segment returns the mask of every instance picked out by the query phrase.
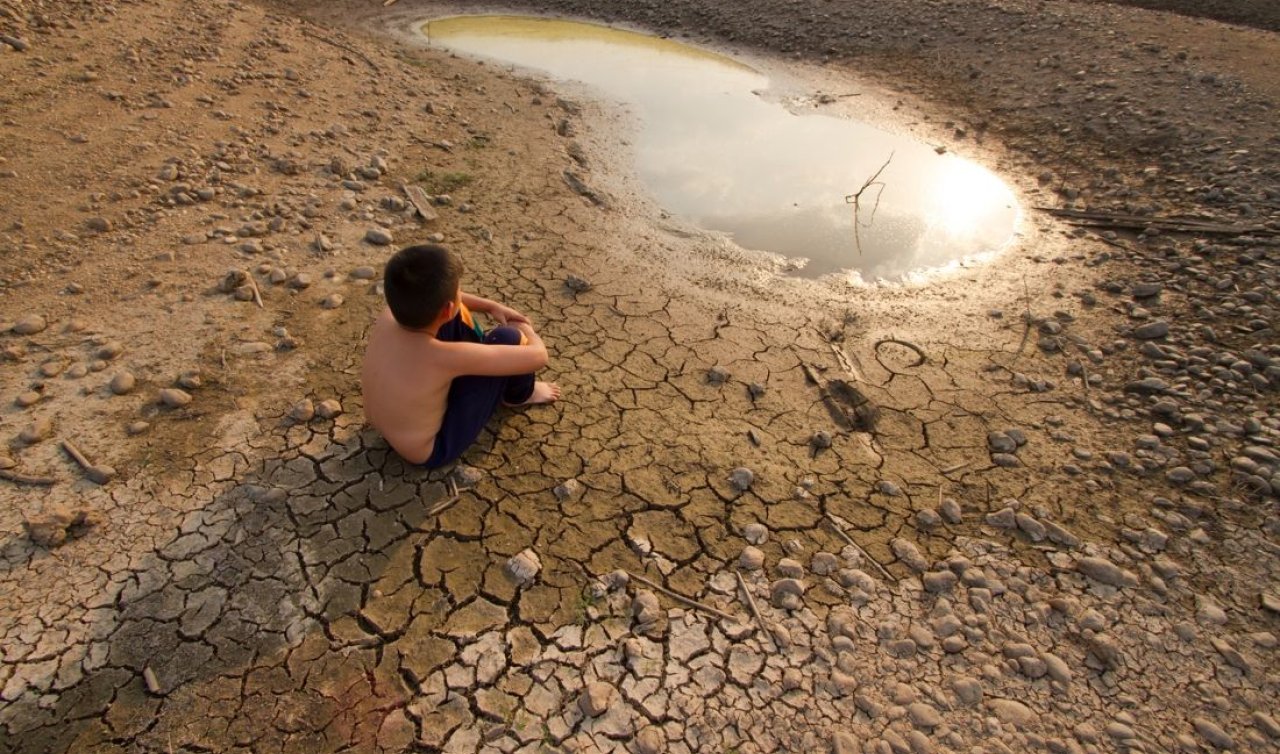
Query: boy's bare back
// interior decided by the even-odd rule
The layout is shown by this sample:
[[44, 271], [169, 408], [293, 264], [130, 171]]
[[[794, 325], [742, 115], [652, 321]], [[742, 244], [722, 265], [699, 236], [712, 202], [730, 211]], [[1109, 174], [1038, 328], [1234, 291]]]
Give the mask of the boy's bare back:
[[383, 311], [370, 331], [361, 378], [366, 418], [408, 462], [421, 464], [430, 456], [444, 415], [449, 387], [454, 375], [445, 371], [439, 353], [442, 343], [429, 335], [404, 329], [398, 325], [388, 309]]

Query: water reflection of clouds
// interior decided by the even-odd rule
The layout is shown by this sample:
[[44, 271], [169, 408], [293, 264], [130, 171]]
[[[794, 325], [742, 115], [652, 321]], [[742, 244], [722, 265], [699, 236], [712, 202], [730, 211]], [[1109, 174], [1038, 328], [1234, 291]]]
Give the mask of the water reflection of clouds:
[[[751, 93], [768, 85], [766, 78], [726, 58], [664, 40], [602, 27], [532, 19], [470, 17], [431, 23], [431, 40], [458, 51], [490, 57], [596, 87], [631, 106], [642, 124], [635, 143], [639, 175], [663, 207], [707, 228], [727, 232], [743, 247], [810, 259], [803, 274], [814, 275], [854, 268], [866, 278], [895, 278], [917, 268], [936, 266], [998, 248], [1011, 236], [1016, 213], [1014, 196], [998, 178], [980, 166], [862, 124], [821, 115], [796, 115]], [[885, 183], [873, 222], [874, 188], [865, 195], [859, 232], [861, 255], [854, 246], [853, 209], [843, 198], [858, 189], [892, 152], [893, 160], [880, 177]]]

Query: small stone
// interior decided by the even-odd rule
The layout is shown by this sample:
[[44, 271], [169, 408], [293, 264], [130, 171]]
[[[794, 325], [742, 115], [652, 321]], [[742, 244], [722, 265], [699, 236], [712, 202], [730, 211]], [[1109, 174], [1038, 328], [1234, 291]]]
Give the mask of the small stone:
[[754, 400], [761, 398], [766, 394], [767, 390], [766, 386], [762, 383], [754, 381], [748, 384], [747, 388], [749, 396]]
[[184, 390], [173, 388], [167, 388], [159, 391], [158, 398], [158, 402], [168, 407], [173, 408], [185, 406], [192, 402], [192, 396]]
[[357, 267], [351, 271], [350, 275], [353, 279], [362, 280], [371, 280], [375, 278], [377, 274], [376, 268], [366, 265]]
[[942, 718], [938, 711], [930, 705], [922, 702], [916, 702], [908, 705], [908, 714], [913, 724], [921, 728], [931, 729], [936, 727], [942, 723]]
[[323, 419], [333, 419], [343, 413], [343, 408], [340, 402], [335, 399], [327, 399], [316, 404], [316, 415]]
[[925, 530], [930, 530], [935, 528], [942, 523], [942, 519], [938, 512], [930, 509], [926, 509], [917, 512], [915, 518], [917, 528]]
[[188, 370], [180, 373], [175, 383], [178, 387], [187, 390], [192, 390], [200, 388], [203, 385], [200, 373], [194, 370]]
[[1223, 749], [1230, 749], [1235, 748], [1235, 741], [1220, 726], [1204, 717], [1194, 717], [1191, 722], [1198, 734], [1216, 748]]
[[320, 303], [321, 308], [328, 310], [336, 309], [342, 306], [345, 301], [344, 297], [340, 294], [336, 293], [332, 293], [321, 300]]
[[592, 289], [593, 285], [587, 280], [578, 276], [570, 274], [566, 276], [564, 283], [566, 288], [570, 291], [576, 294], [586, 292]]
[[743, 527], [742, 534], [745, 540], [752, 545], [759, 545], [767, 542], [769, 535], [769, 531], [764, 525], [757, 522], [753, 522]]
[[738, 562], [741, 569], [749, 571], [754, 571], [759, 569], [763, 566], [764, 560], [764, 553], [756, 547], [748, 546], [743, 549], [740, 555]]
[[637, 754], [661, 754], [666, 751], [667, 739], [658, 726], [650, 725], [639, 731], [634, 740]]
[[32, 314], [23, 316], [12, 325], [11, 331], [18, 335], [29, 335], [38, 333], [47, 328], [47, 321], [43, 316]]
[[834, 573], [839, 569], [839, 559], [833, 554], [825, 552], [817, 552], [811, 559], [810, 568], [815, 575], [824, 576]]
[[365, 235], [365, 240], [372, 245], [384, 246], [394, 243], [394, 238], [389, 230], [382, 228], [370, 228]]
[[739, 492], [744, 492], [752, 487], [754, 480], [754, 474], [750, 469], [743, 467], [739, 467], [732, 470], [729, 477], [730, 484]]
[[113, 223], [107, 218], [98, 216], [88, 219], [85, 224], [90, 231], [98, 233], [104, 233], [113, 230]]
[[1259, 603], [1263, 609], [1274, 614], [1280, 614], [1280, 596], [1270, 593], [1264, 592], [1259, 595]]
[[460, 464], [453, 470], [453, 477], [458, 486], [462, 488], [472, 487], [479, 483], [484, 477], [484, 472], [477, 468], [464, 464]]
[[952, 498], [946, 498], [940, 507], [939, 512], [944, 520], [951, 524], [959, 524], [962, 520], [962, 511], [958, 502]]
[[916, 572], [924, 572], [928, 567], [928, 562], [913, 542], [900, 538], [894, 538], [890, 543], [891, 549], [900, 561]]
[[507, 572], [517, 583], [526, 584], [533, 580], [541, 570], [541, 563], [539, 558], [533, 550], [527, 548], [508, 560], [507, 565]]
[[990, 450], [995, 453], [1011, 453], [1015, 451], [1017, 447], [1016, 441], [1005, 432], [993, 431], [988, 434], [988, 445]]
[[38, 418], [20, 432], [18, 436], [18, 441], [23, 444], [28, 445], [34, 444], [42, 441], [49, 437], [52, 433], [52, 422], [47, 418]]
[[1167, 336], [1170, 331], [1170, 327], [1168, 323], [1164, 321], [1154, 321], [1139, 326], [1133, 329], [1132, 333], [1135, 338], [1146, 340], [1158, 339]]
[[782, 558], [777, 565], [777, 570], [780, 575], [786, 578], [799, 579], [804, 576], [804, 569], [801, 563], [791, 558]]
[[659, 602], [654, 592], [647, 590], [637, 590], [632, 603], [632, 612], [637, 622], [643, 624], [655, 622], [661, 615], [661, 610]]
[[309, 422], [315, 415], [315, 408], [311, 399], [302, 399], [293, 405], [289, 413], [289, 418], [296, 422], [302, 423]]
[[804, 582], [794, 578], [784, 578], [776, 581], [771, 585], [771, 603], [774, 607], [791, 610], [798, 609], [802, 604], [802, 598], [806, 588]]
[[1280, 739], [1280, 724], [1275, 719], [1265, 712], [1255, 710], [1250, 719], [1257, 728], [1272, 738]]
[[126, 426], [126, 433], [130, 435], [138, 435], [143, 433], [149, 429], [150, 425], [148, 422], [139, 420], [132, 422]]
[[1029, 727], [1035, 722], [1036, 714], [1023, 703], [1010, 699], [994, 699], [989, 702], [990, 709], [1000, 721], [1011, 725], [1020, 730]]
[[1076, 570], [1097, 581], [1117, 587], [1132, 587], [1138, 585], [1138, 579], [1135, 574], [1120, 567], [1101, 557], [1084, 557], [1076, 562]]
[[558, 501], [563, 502], [567, 500], [576, 499], [582, 494], [583, 486], [577, 479], [569, 479], [556, 486], [552, 491]]
[[711, 384], [722, 384], [726, 382], [730, 379], [730, 373], [726, 368], [717, 365], [710, 368], [707, 373], [707, 381]]
[[922, 582], [924, 587], [928, 592], [936, 594], [949, 591], [954, 587], [958, 580], [956, 574], [949, 570], [925, 572], [922, 576]]
[[109, 388], [112, 393], [116, 395], [125, 395], [133, 391], [136, 385], [136, 379], [134, 375], [127, 371], [117, 373], [113, 376], [109, 384]]
[[96, 352], [96, 358], [107, 361], [117, 358], [123, 351], [123, 346], [119, 342], [111, 341], [100, 346]]
[[810, 445], [816, 450], [831, 448], [832, 442], [832, 438], [829, 432], [819, 430], [812, 435], [810, 439]]

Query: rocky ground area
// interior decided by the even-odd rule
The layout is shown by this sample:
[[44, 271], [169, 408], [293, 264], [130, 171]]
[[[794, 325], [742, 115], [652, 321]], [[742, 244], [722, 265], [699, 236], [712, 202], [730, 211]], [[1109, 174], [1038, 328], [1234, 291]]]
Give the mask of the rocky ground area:
[[[1276, 260], [1280, 175], [1274, 116], [1280, 92], [1280, 43], [1272, 32], [1100, 4], [1021, 2], [538, 2], [537, 9], [629, 23], [794, 66], [817, 93], [854, 82], [913, 134], [1001, 166], [1031, 204], [1101, 214], [1063, 218], [1029, 209], [1020, 243], [1000, 260], [927, 285], [855, 288], [776, 277], [774, 265], [660, 216], [629, 180], [620, 115], [552, 86], [425, 48], [406, 29], [443, 9], [433, 4], [0, 0], [0, 398], [0, 751], [1053, 752], [1274, 750], [1280, 741], [1280, 558]], [[563, 402], [503, 417], [457, 467], [429, 474], [405, 466], [362, 421], [357, 380], [363, 333], [379, 307], [380, 264], [399, 243], [441, 239], [465, 254], [470, 288], [526, 310], [548, 338]], [[1267, 3], [1219, 5], [1265, 18]]]

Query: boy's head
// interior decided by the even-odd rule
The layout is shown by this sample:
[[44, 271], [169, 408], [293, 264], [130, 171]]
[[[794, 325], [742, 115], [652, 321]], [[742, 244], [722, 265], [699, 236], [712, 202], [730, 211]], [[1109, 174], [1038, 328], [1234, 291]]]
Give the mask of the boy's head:
[[388, 305], [396, 321], [404, 327], [418, 329], [430, 326], [457, 297], [462, 269], [460, 261], [444, 247], [435, 244], [409, 246], [400, 250], [386, 264], [384, 276], [384, 289]]

